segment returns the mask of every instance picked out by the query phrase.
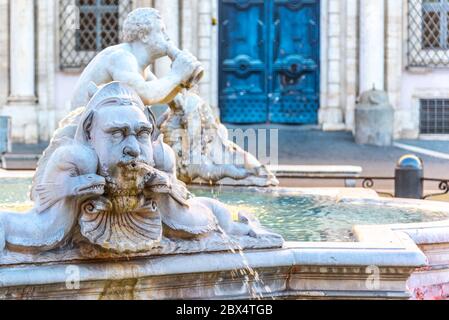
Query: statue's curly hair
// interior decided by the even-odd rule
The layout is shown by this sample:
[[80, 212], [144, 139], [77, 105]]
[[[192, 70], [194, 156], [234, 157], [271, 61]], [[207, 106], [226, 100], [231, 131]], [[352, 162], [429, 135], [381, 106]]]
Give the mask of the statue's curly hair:
[[139, 8], [132, 11], [127, 17], [124, 22], [123, 29], [123, 40], [126, 42], [131, 42], [139, 40], [139, 34], [143, 31], [146, 35], [150, 32], [153, 26], [153, 22], [157, 19], [162, 18], [158, 10], [151, 8]]

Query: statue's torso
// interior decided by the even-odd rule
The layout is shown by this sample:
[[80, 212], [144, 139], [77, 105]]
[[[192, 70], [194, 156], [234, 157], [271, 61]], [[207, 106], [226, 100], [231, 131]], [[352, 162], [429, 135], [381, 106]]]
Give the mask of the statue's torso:
[[[106, 48], [98, 54], [95, 57], [84, 70], [78, 80], [72, 97], [71, 108], [73, 110], [77, 108], [86, 106], [90, 98], [89, 87], [92, 81], [97, 86], [103, 85], [115, 80], [113, 77], [113, 72], [115, 67], [113, 62], [114, 56], [125, 54], [129, 62], [129, 66], [124, 65], [120, 66], [122, 69], [131, 68], [131, 66], [135, 69], [138, 64], [136, 59], [132, 53], [128, 44], [124, 43], [118, 45]], [[144, 70], [138, 67], [138, 72], [142, 75], [144, 74]]]

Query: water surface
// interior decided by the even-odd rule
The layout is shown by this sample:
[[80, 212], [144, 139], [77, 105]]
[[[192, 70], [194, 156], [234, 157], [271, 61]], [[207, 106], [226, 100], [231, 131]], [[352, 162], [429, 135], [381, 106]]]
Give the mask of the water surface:
[[196, 196], [203, 196], [216, 198], [230, 206], [234, 212], [239, 210], [251, 212], [257, 216], [263, 225], [283, 235], [287, 241], [353, 241], [351, 229], [354, 225], [389, 224], [404, 223], [427, 222], [449, 219], [449, 212], [443, 212], [429, 211], [421, 209], [392, 207], [380, 205], [356, 204], [345, 202], [340, 202], [333, 197], [309, 195], [285, 195], [273, 193], [241, 192], [235, 192], [225, 189], [219, 191], [208, 189], [210, 190], [192, 190]]
[[[351, 230], [353, 225], [362, 224], [385, 224], [425, 222], [449, 219], [449, 214], [444, 212], [428, 211], [420, 209], [402, 208], [374, 205], [339, 202], [334, 197], [303, 195], [289, 195], [273, 193], [259, 193], [251, 191], [232, 191], [232, 189], [199, 189], [195, 188], [192, 192], [197, 196], [203, 196], [215, 198], [227, 204], [235, 215], [240, 211], [246, 211], [255, 214], [260, 220], [263, 225], [278, 233], [282, 234], [287, 241], [353, 241]], [[29, 191], [31, 183], [31, 179], [18, 178], [14, 179], [2, 179], [0, 181], [0, 206], [2, 210], [9, 210], [26, 211], [32, 204], [29, 200]]]

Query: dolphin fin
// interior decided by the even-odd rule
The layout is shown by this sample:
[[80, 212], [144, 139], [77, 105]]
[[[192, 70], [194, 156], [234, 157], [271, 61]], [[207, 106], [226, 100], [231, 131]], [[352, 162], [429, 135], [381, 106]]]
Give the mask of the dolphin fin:
[[38, 214], [48, 209], [65, 196], [63, 193], [64, 187], [63, 185], [56, 183], [44, 183], [36, 185], [36, 190], [38, 197], [38, 204], [37, 208]]
[[189, 192], [188, 191], [182, 184], [178, 183], [173, 183], [171, 186], [170, 191], [169, 193], [172, 198], [180, 204], [185, 207], [190, 207], [187, 201]]

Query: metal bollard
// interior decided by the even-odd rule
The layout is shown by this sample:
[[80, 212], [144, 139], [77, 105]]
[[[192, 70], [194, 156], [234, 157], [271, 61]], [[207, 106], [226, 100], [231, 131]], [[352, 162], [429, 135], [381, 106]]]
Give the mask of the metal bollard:
[[419, 199], [423, 199], [423, 163], [421, 159], [414, 155], [408, 154], [403, 156], [398, 160], [395, 171], [395, 197], [402, 198]]

